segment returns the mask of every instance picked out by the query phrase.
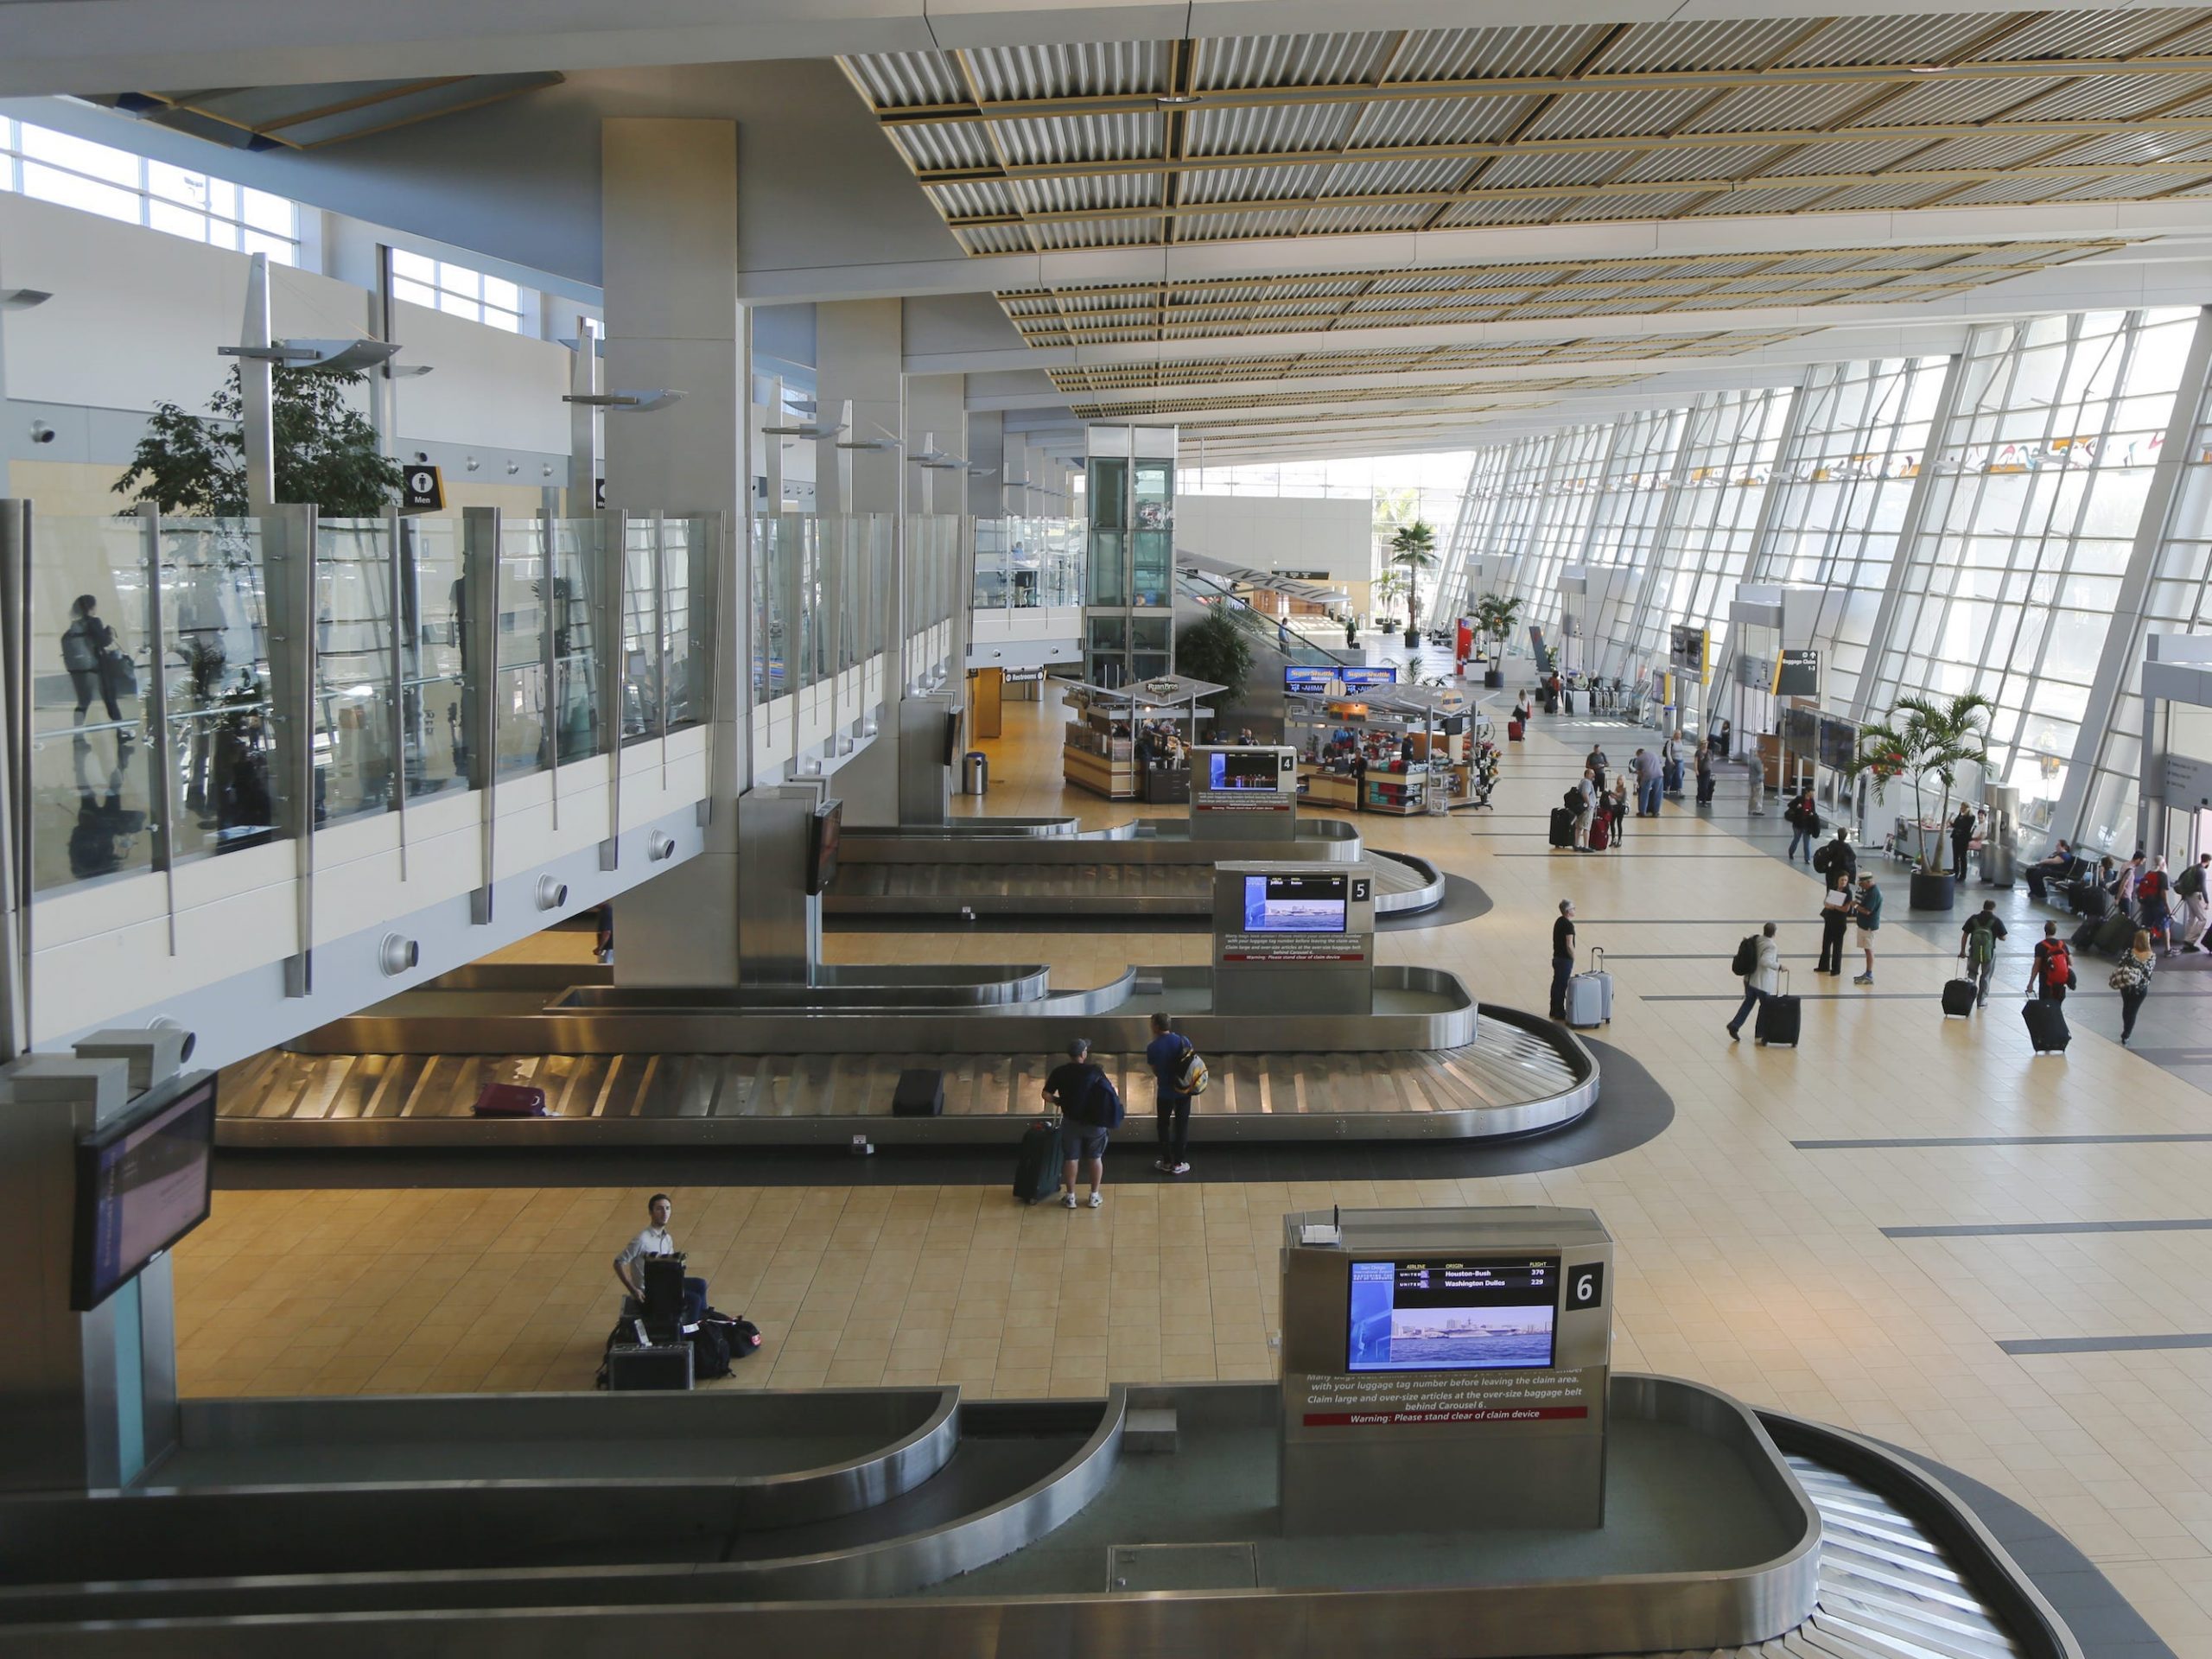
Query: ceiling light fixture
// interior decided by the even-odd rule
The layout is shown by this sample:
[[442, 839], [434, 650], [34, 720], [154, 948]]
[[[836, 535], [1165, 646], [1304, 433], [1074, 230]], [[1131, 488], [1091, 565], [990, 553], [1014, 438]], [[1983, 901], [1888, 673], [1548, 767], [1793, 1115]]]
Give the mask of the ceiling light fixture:
[[1918, 75], [1936, 75], [1950, 73], [1953, 66], [1942, 65], [1916, 65], [1908, 67], [1908, 73]]
[[1158, 105], [1166, 107], [1178, 107], [1195, 105], [1202, 101], [1196, 94], [1157, 94], [1155, 100]]

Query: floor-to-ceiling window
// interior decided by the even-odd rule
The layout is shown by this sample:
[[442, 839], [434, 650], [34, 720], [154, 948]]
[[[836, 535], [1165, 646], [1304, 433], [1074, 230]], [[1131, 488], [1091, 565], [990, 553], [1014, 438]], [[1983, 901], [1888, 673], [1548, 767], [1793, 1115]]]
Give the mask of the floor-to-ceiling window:
[[1599, 646], [1592, 661], [1602, 673], [1625, 677], [1634, 666], [1633, 626], [1636, 601], [1649, 570], [1670, 496], [1674, 467], [1687, 413], [1680, 410], [1656, 410], [1626, 416], [1611, 429], [1603, 485], [1593, 511], [1585, 562], [1592, 571], [1611, 571], [1605, 602], [1597, 607], [1591, 627]]
[[1669, 626], [1687, 622], [1711, 629], [1714, 660], [1720, 656], [1730, 602], [1745, 571], [1795, 387], [1779, 387], [1706, 394], [1694, 404], [1678, 485], [1682, 495], [1666, 516], [1657, 552], [1662, 563], [1650, 601], [1641, 607], [1631, 652], [1638, 659], [1663, 657]]
[[1523, 600], [1520, 624], [1554, 629], [1558, 608], [1556, 587], [1540, 592], [1533, 580], [1533, 562], [1528, 556], [1543, 508], [1542, 481], [1556, 435], [1545, 433], [1525, 437], [1512, 446], [1505, 463], [1499, 499], [1485, 528], [1480, 553], [1511, 560], [1509, 593]]
[[1937, 442], [1936, 473], [1902, 575], [1896, 616], [1881, 650], [1870, 712], [1879, 718], [1900, 696], [1980, 693], [1996, 704], [1990, 740], [1993, 779], [2019, 789], [2024, 828], [2048, 828], [2060, 797], [2107, 629], [2110, 626], [2197, 311], [2190, 309], [2080, 314], [1982, 325], [1969, 337], [1953, 417]]
[[2125, 627], [2116, 698], [2096, 746], [2078, 829], [2082, 839], [2097, 847], [2132, 844], [2136, 833], [2142, 726], [2141, 668], [2149, 634], [2212, 633], [2212, 388], [2184, 387], [2194, 405], [2190, 440], [2180, 458], [2181, 477], [2164, 520], [2139, 613], [2114, 624]]
[[1777, 469], [1765, 533], [1751, 579], [1821, 590], [1810, 645], [1821, 653], [1822, 701], [1832, 710], [1847, 710], [1856, 693], [1911, 493], [1926, 460], [1929, 435], [1948, 358], [1883, 359], [1817, 365], [1808, 372], [1788, 451]]
[[[1530, 525], [1520, 575], [1538, 598], [1546, 623], [1563, 625], [1558, 583], [1562, 570], [1580, 562], [1586, 536], [1599, 489], [1611, 427], [1598, 423], [1568, 429], [1555, 435], [1535, 483], [1540, 509]], [[1588, 665], [1586, 650], [1577, 665]]]

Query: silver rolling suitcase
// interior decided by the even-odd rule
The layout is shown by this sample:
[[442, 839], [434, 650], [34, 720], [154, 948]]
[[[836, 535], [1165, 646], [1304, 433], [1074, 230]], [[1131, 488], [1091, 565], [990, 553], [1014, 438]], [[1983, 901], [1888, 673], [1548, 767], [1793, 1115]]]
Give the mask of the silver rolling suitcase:
[[1567, 984], [1566, 1002], [1568, 1025], [1577, 1027], [1590, 1027], [1610, 1022], [1612, 1005], [1613, 988], [1612, 976], [1604, 968], [1605, 952], [1601, 947], [1592, 947], [1590, 971], [1573, 976]]

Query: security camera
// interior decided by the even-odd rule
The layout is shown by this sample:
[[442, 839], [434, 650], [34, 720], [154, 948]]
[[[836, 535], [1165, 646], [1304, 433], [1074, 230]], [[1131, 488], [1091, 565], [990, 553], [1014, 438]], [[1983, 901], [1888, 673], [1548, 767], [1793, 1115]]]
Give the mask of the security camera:
[[55, 429], [41, 421], [34, 421], [30, 429], [31, 442], [40, 444], [48, 444], [54, 442], [58, 435]]

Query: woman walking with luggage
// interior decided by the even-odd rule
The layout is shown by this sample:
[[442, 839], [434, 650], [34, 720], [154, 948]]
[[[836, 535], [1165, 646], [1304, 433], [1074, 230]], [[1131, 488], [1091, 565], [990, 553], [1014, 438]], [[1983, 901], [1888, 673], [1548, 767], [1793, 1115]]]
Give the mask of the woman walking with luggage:
[[2165, 859], [2159, 855], [2138, 880], [2136, 891], [2136, 920], [2144, 932], [2164, 944], [2168, 955], [2173, 953], [2170, 928], [2171, 893]]
[[2124, 1025], [2120, 1040], [2125, 1046], [2130, 1041], [2141, 1006], [2147, 997], [2156, 959], [2148, 930], [2136, 931], [2132, 949], [2121, 957], [2107, 979], [2110, 988], [2120, 993]]

